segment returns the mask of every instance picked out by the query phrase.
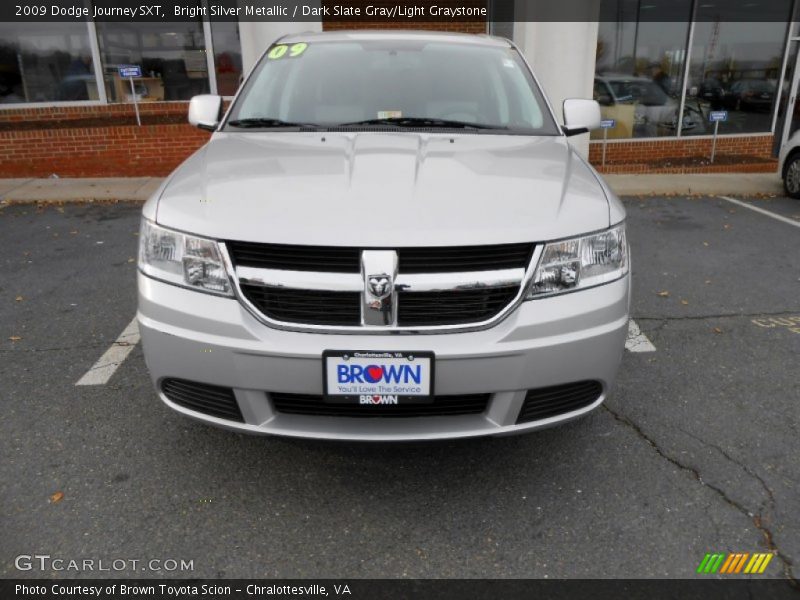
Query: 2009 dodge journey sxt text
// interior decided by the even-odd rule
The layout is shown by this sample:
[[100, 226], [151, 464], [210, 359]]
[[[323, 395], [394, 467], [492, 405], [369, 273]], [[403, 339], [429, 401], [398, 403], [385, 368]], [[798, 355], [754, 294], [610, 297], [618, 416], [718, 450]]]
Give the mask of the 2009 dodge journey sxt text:
[[189, 122], [214, 132], [209, 142], [176, 170], [144, 207], [140, 240], [138, 317], [147, 365], [163, 402], [177, 411], [209, 423], [241, 431], [304, 437], [361, 440], [413, 440], [505, 434], [535, 429], [584, 415], [603, 402], [615, 378], [626, 338], [630, 297], [629, 255], [622, 204], [566, 139], [600, 125], [599, 106], [591, 100], [566, 100], [561, 128], [527, 64], [509, 41], [484, 36], [363, 32], [307, 34], [283, 38], [268, 49], [223, 118], [221, 97], [197, 96], [190, 103]]

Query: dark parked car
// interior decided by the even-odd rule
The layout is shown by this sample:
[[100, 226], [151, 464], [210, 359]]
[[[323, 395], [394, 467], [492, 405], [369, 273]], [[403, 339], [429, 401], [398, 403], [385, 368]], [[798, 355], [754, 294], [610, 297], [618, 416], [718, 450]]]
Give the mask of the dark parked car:
[[734, 110], [754, 111], [761, 110], [769, 111], [772, 106], [775, 95], [775, 85], [765, 80], [743, 79], [733, 83], [730, 89], [724, 99], [724, 104], [726, 108]]
[[711, 110], [719, 110], [723, 108], [723, 102], [725, 94], [725, 90], [722, 84], [717, 79], [705, 79], [700, 85], [698, 91], [697, 98], [710, 103]]

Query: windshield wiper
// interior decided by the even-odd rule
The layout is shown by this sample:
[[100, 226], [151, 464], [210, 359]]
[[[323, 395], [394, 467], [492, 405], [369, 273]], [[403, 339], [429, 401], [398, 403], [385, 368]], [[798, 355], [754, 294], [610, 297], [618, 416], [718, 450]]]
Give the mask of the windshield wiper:
[[437, 128], [460, 129], [482, 129], [505, 130], [509, 128], [502, 126], [445, 119], [422, 117], [391, 117], [389, 118], [381, 118], [343, 123], [339, 123], [338, 127], [381, 125], [391, 125], [401, 127], [424, 127]]
[[295, 123], [273, 118], [248, 118], [232, 120], [227, 123], [228, 126], [239, 128], [268, 128], [291, 127], [319, 127], [318, 125], [311, 123]]

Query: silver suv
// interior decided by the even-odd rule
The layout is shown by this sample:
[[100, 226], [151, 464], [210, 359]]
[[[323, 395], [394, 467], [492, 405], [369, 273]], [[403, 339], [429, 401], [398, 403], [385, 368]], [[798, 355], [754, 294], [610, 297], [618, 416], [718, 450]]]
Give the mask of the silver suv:
[[411, 440], [496, 435], [527, 431], [579, 417], [600, 405], [613, 384], [626, 340], [630, 298], [629, 255], [622, 204], [566, 139], [599, 126], [600, 107], [592, 100], [565, 100], [562, 127], [519, 51], [507, 40], [482, 36], [363, 32], [306, 34], [282, 38], [267, 50], [224, 115], [221, 97], [199, 96], [190, 103], [189, 122], [214, 132], [209, 142], [179, 167], [144, 206], [140, 240], [138, 317], [147, 364], [161, 399], [176, 411], [211, 424], [245, 432], [349, 440]]

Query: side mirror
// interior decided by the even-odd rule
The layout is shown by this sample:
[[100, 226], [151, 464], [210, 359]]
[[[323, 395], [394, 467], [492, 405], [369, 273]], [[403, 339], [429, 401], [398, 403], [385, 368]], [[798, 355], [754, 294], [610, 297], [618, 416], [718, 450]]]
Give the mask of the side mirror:
[[209, 131], [215, 131], [221, 119], [222, 105], [222, 97], [215, 95], [211, 95], [205, 94], [192, 97], [190, 102], [188, 116], [189, 123], [201, 129]]
[[601, 113], [599, 104], [595, 100], [577, 99], [565, 99], [563, 105], [564, 125], [562, 129], [566, 136], [572, 136], [587, 133], [592, 130], [600, 127], [601, 119]]

